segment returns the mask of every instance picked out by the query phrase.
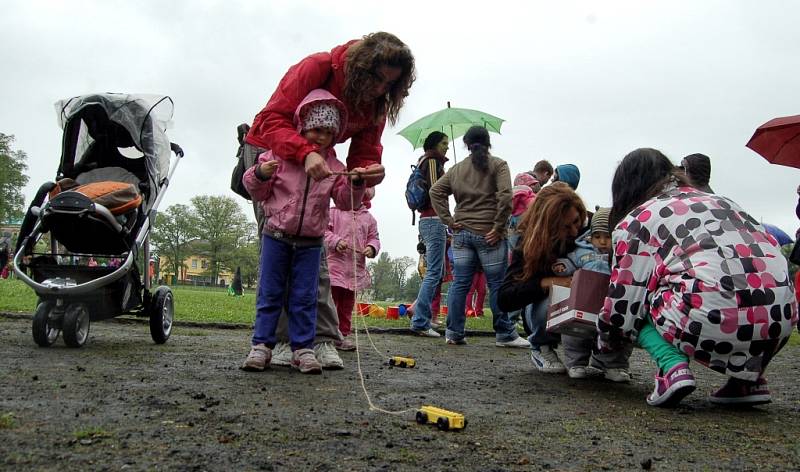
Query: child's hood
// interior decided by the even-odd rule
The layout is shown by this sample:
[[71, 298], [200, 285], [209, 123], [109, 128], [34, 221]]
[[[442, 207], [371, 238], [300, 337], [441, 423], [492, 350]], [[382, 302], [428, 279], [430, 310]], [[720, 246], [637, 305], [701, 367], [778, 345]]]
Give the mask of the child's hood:
[[301, 115], [306, 109], [315, 104], [324, 103], [330, 103], [338, 108], [340, 116], [340, 123], [338, 132], [335, 138], [334, 143], [338, 142], [343, 135], [347, 127], [347, 110], [344, 104], [329, 92], [323, 89], [314, 89], [303, 99], [295, 110], [294, 119], [294, 124], [298, 132], [302, 131]]
[[591, 230], [587, 230], [587, 231], [577, 237], [575, 241], [576, 246], [594, 251], [595, 249], [591, 242], [592, 233]]

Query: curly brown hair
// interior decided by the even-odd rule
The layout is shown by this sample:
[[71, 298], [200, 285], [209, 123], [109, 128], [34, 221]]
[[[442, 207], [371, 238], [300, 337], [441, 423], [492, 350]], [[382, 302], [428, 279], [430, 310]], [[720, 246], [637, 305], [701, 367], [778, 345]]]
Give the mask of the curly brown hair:
[[372, 118], [375, 123], [379, 122], [386, 116], [392, 125], [396, 124], [399, 114], [409, 90], [415, 80], [415, 71], [414, 58], [408, 46], [391, 33], [381, 32], [376, 32], [367, 35], [348, 49], [345, 67], [345, 74], [344, 97], [348, 104], [357, 108], [369, 101], [364, 92], [369, 89], [365, 84], [369, 84], [375, 81], [377, 69], [384, 65], [401, 69], [401, 75], [391, 86], [384, 96], [374, 100], [373, 114]]
[[570, 241], [560, 240], [560, 232], [565, 223], [564, 218], [569, 209], [574, 207], [578, 212], [581, 221], [585, 221], [587, 215], [584, 203], [578, 195], [567, 185], [554, 184], [545, 187], [540, 190], [531, 206], [524, 213], [519, 225], [524, 264], [523, 271], [519, 276], [519, 280], [526, 280], [550, 264], [561, 254], [565, 252]]

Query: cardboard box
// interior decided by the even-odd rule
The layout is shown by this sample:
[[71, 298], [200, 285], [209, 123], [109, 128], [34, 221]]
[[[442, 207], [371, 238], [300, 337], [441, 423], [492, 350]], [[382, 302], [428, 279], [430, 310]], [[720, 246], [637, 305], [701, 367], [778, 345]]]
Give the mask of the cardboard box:
[[550, 293], [550, 303], [546, 328], [548, 332], [560, 333], [585, 338], [593, 338], [596, 334], [596, 323], [608, 291], [610, 276], [597, 272], [585, 270], [577, 270], [573, 276], [571, 288], [552, 286]]

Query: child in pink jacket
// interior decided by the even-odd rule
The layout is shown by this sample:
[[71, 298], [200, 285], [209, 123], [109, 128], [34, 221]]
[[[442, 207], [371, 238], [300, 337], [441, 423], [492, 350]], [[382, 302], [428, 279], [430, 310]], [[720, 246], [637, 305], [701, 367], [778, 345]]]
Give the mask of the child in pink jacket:
[[364, 172], [363, 168], [353, 169], [353, 175], [335, 175], [346, 171], [346, 166], [337, 159], [333, 147], [335, 140], [346, 127], [346, 110], [343, 104], [327, 91], [317, 89], [309, 93], [295, 111], [294, 122], [299, 133], [312, 144], [317, 145], [334, 175], [316, 181], [307, 176], [303, 164], [294, 160], [281, 159], [271, 151], [261, 154], [256, 164], [244, 173], [243, 183], [254, 201], [261, 201], [266, 218], [263, 230], [259, 285], [256, 302], [256, 316], [251, 350], [241, 368], [250, 371], [262, 371], [268, 368], [276, 341], [276, 328], [284, 304], [288, 317], [290, 346], [293, 352], [291, 365], [303, 373], [321, 374], [321, 367], [312, 350], [316, 324], [318, 280], [323, 237], [328, 221], [330, 200], [333, 199], [337, 207], [350, 210], [351, 201], [361, 202], [365, 188], [361, 176]]
[[370, 276], [366, 268], [366, 258], [374, 258], [380, 249], [380, 242], [375, 218], [369, 212], [371, 198], [374, 196], [374, 188], [369, 188], [364, 196], [363, 203], [354, 213], [331, 208], [330, 219], [325, 235], [325, 240], [331, 284], [331, 294], [337, 309], [340, 331], [344, 337], [343, 341], [336, 343], [338, 350], [350, 351], [356, 348], [351, 338], [351, 321], [356, 293], [368, 288], [371, 284]]

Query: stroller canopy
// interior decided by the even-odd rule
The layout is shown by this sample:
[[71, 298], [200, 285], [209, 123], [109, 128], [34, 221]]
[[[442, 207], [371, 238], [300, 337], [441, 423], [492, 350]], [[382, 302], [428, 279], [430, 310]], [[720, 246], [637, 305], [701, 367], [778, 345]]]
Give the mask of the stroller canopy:
[[150, 201], [157, 194], [160, 182], [168, 175], [170, 156], [170, 142], [165, 130], [172, 125], [173, 103], [169, 96], [107, 93], [84, 95], [58, 101], [55, 105], [59, 125], [64, 131], [59, 177], [74, 177], [80, 167], [94, 167], [118, 166], [130, 170], [148, 184]]

